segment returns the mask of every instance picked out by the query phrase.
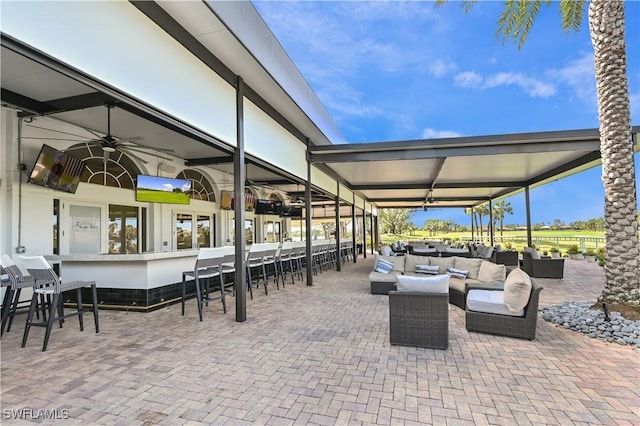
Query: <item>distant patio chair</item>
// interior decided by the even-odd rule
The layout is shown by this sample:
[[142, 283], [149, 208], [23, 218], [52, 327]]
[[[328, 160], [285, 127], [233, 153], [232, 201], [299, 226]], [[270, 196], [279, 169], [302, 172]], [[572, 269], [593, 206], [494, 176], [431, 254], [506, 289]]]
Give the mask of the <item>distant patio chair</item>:
[[523, 253], [523, 263], [522, 268], [529, 276], [537, 278], [551, 278], [562, 279], [564, 272], [564, 263], [565, 259], [560, 258], [556, 259], [550, 258], [540, 258], [538, 252], [529, 247], [525, 247]]

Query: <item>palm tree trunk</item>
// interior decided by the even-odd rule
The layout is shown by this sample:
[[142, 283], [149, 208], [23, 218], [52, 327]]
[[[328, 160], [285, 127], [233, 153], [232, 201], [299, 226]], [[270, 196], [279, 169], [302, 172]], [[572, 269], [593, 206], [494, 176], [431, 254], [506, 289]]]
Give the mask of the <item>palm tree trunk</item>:
[[602, 166], [602, 176], [605, 194], [605, 224], [606, 246], [605, 286], [601, 298], [602, 302], [640, 304], [639, 276], [640, 264], [640, 253], [638, 241], [638, 220], [636, 216], [637, 205], [635, 185], [633, 149], [630, 128], [630, 113], [624, 33], [624, 1], [592, 0], [589, 7], [589, 25], [594, 51], [600, 130]]

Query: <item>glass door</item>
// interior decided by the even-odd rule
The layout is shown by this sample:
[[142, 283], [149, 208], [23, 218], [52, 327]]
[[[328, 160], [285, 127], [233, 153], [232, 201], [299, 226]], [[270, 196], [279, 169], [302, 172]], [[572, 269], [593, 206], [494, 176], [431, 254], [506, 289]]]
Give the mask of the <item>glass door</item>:
[[101, 247], [101, 207], [96, 207], [73, 205], [69, 205], [69, 211], [71, 222], [71, 226], [69, 242], [69, 253], [73, 254], [80, 253], [100, 253]]
[[[197, 247], [211, 247], [211, 225], [212, 221], [210, 216], [201, 215], [197, 215]], [[212, 222], [215, 223], [215, 220]]]
[[129, 206], [117, 205], [109, 205], [108, 228], [108, 253], [139, 253], [138, 236], [139, 232], [138, 221], [138, 208]]
[[193, 217], [191, 214], [177, 213], [176, 216], [175, 226], [176, 240], [176, 247], [178, 250], [183, 249], [189, 249], [193, 248], [192, 233], [192, 225]]

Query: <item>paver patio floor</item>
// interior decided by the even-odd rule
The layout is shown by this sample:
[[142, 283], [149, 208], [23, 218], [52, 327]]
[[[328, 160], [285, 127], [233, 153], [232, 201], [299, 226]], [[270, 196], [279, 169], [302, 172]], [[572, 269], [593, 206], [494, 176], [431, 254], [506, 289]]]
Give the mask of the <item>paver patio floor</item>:
[[[299, 282], [268, 294], [258, 290], [248, 304], [248, 321], [235, 323], [234, 299], [229, 297], [229, 313], [223, 314], [218, 301], [205, 308], [203, 322], [198, 321], [195, 300], [187, 302], [187, 316], [181, 317], [179, 304], [150, 313], [100, 311], [100, 334], [95, 334], [88, 316], [85, 331], [80, 333], [74, 317], [62, 329], [54, 328], [47, 352], [41, 352], [43, 329], [33, 328], [26, 348], [20, 348], [24, 316], [17, 317], [13, 330], [2, 338], [1, 403], [3, 424], [34, 422], [69, 424], [259, 424], [279, 425], [298, 424], [346, 425], [351, 424], [522, 424], [640, 424], [640, 351], [631, 347], [605, 343], [543, 321], [539, 315], [537, 340], [530, 341], [466, 332], [463, 310], [450, 305], [450, 342], [447, 350], [389, 346], [388, 297], [369, 294], [368, 272], [372, 269], [373, 256], [345, 265], [342, 272], [329, 271], [315, 277], [313, 288]], [[556, 304], [567, 300], [594, 301], [603, 286], [603, 272], [596, 264], [567, 260], [564, 280], [542, 279], [541, 306]], [[70, 418], [61, 420], [12, 419], [21, 408], [33, 410], [29, 416], [36, 417], [37, 410], [54, 410]]]

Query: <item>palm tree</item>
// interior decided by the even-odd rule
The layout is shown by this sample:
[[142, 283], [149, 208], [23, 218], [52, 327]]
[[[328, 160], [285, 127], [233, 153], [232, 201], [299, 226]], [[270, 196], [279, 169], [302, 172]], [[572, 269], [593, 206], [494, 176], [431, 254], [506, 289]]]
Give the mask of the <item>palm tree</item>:
[[478, 217], [478, 220], [480, 232], [480, 239], [482, 242], [483, 234], [483, 217], [488, 215], [489, 213], [489, 209], [487, 204], [482, 204], [484, 205], [475, 206], [474, 209]]
[[[605, 287], [599, 301], [609, 303], [626, 303], [640, 305], [640, 294], [637, 290], [640, 284], [640, 253], [638, 233], [637, 202], [635, 190], [636, 184], [631, 133], [630, 104], [628, 85], [626, 58], [624, 0], [590, 0], [588, 10], [588, 17], [591, 41], [593, 45], [600, 134], [600, 148], [602, 163], [602, 174], [605, 196], [605, 226], [606, 244]], [[578, 30], [584, 16], [586, 0], [552, 2], [547, 0], [516, 1], [510, 0], [505, 2], [505, 8], [499, 19], [497, 34], [504, 42], [509, 40], [517, 41], [519, 47], [523, 46], [542, 5], [559, 4], [563, 30]], [[469, 11], [477, 0], [463, 0], [464, 11]], [[435, 0], [439, 7], [448, 0]]]
[[510, 203], [502, 200], [493, 205], [493, 212], [494, 226], [499, 222], [500, 232], [500, 236], [503, 237], [503, 231], [504, 219], [506, 214], [513, 214], [513, 209]]
[[464, 208], [465, 214], [467, 214], [471, 216], [472, 223], [472, 227], [475, 229], [477, 229], [477, 225], [476, 221], [475, 212], [474, 208]]

